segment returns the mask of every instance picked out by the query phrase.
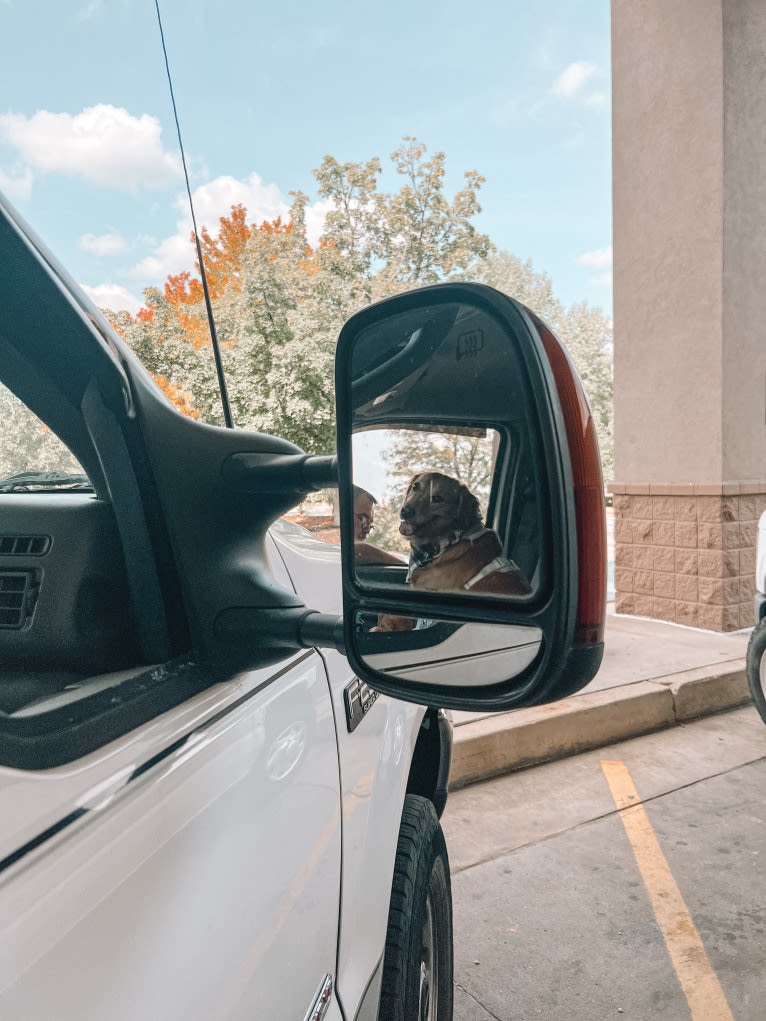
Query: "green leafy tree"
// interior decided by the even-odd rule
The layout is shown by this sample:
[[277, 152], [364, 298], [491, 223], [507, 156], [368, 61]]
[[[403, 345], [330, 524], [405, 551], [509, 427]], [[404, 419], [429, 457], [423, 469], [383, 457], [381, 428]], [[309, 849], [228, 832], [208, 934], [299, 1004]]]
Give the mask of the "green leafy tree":
[[[483, 180], [471, 170], [464, 186], [451, 200], [444, 193], [444, 153], [426, 159], [426, 147], [409, 138], [391, 156], [395, 170], [405, 181], [397, 192], [385, 193], [377, 188], [382, 166], [377, 158], [360, 163], [341, 163], [328, 155], [315, 172], [319, 197], [330, 204], [322, 237], [316, 249], [307, 244], [305, 226], [306, 195], [293, 193], [289, 221], [249, 225], [240, 206], [221, 219], [217, 236], [202, 232], [203, 255], [208, 269], [222, 354], [236, 425], [282, 435], [315, 454], [334, 450], [334, 348], [340, 328], [350, 314], [371, 302], [410, 287], [443, 279], [455, 270], [467, 271], [491, 249], [489, 238], [475, 230], [470, 220], [479, 210], [477, 194]], [[150, 370], [185, 407], [196, 409], [205, 421], [222, 422], [214, 364], [206, 334], [203, 298], [199, 281], [188, 273], [168, 278], [162, 291], [152, 287], [145, 292], [146, 307], [134, 318], [121, 313], [111, 319]]]
[[611, 322], [601, 310], [583, 302], [566, 307], [554, 296], [551, 278], [546, 274], [534, 270], [531, 260], [524, 261], [504, 251], [493, 251], [478, 264], [471, 278], [494, 287], [521, 302], [543, 319], [567, 348], [581, 376], [594, 418], [598, 435], [605, 481], [611, 481], [613, 477], [613, 336]]
[[0, 383], [0, 478], [6, 478], [25, 471], [54, 471], [82, 473], [82, 468], [56, 435], [42, 422], [7, 388]]
[[[216, 236], [203, 230], [201, 239], [234, 418], [238, 426], [286, 436], [311, 453], [329, 453], [335, 448], [333, 368], [336, 337], [347, 317], [369, 303], [410, 288], [444, 280], [471, 279], [489, 284], [527, 304], [550, 325], [569, 349], [585, 383], [596, 418], [606, 477], [612, 477], [612, 425], [611, 326], [601, 311], [582, 303], [567, 309], [555, 297], [549, 276], [535, 271], [531, 263], [494, 248], [488, 236], [475, 228], [483, 179], [475, 170], [465, 173], [463, 187], [450, 197], [444, 192], [445, 154], [428, 155], [425, 146], [410, 136], [390, 156], [400, 187], [388, 193], [380, 190], [381, 160], [342, 163], [327, 155], [315, 173], [318, 195], [328, 206], [323, 234], [316, 248], [307, 244], [305, 224], [306, 195], [294, 192], [288, 219], [249, 225], [242, 206], [221, 219]], [[220, 425], [222, 414], [200, 283], [192, 271], [168, 278], [163, 287], [145, 291], [146, 306], [137, 316], [111, 315], [114, 323], [180, 409]]]

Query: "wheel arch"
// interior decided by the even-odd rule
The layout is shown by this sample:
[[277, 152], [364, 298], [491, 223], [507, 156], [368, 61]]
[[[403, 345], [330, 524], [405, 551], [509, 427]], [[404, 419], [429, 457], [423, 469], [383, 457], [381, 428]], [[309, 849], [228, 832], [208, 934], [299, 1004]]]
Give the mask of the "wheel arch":
[[450, 768], [452, 754], [453, 730], [451, 718], [445, 710], [433, 707], [428, 709], [422, 721], [416, 742], [407, 782], [406, 793], [426, 797], [433, 803], [437, 816], [441, 817], [447, 801]]

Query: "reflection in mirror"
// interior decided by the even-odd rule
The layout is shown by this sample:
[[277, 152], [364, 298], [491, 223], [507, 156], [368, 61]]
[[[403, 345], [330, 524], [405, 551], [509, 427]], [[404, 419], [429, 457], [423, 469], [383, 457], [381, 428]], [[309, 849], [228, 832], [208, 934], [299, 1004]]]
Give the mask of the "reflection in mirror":
[[362, 586], [405, 585], [437, 592], [458, 592], [475, 596], [523, 598], [534, 593], [540, 558], [540, 534], [533, 448], [527, 418], [527, 391], [507, 329], [480, 307], [455, 302], [422, 307], [382, 319], [358, 333], [352, 354], [352, 474], [354, 483], [355, 563], [357, 582]]
[[396, 677], [428, 684], [474, 686], [491, 685], [515, 678], [532, 663], [540, 648], [542, 637], [541, 629], [531, 626], [508, 626], [478, 623], [455, 624], [451, 622], [366, 613], [357, 615], [355, 626], [357, 651], [366, 666]]
[[[386, 432], [391, 445], [382, 453], [389, 470], [387, 481], [379, 481], [380, 490], [387, 495], [379, 501], [370, 492], [356, 487], [354, 517], [368, 528], [355, 545], [356, 563], [362, 580], [373, 582], [377, 574], [369, 569], [371, 564], [408, 565], [403, 581], [415, 587], [435, 591], [455, 591], [514, 596], [527, 596], [532, 588], [518, 564], [505, 554], [498, 532], [485, 524], [497, 443], [484, 435], [472, 437], [398, 430]], [[370, 473], [371, 461], [356, 451], [365, 447], [354, 437], [355, 476]], [[424, 470], [412, 474], [411, 464], [420, 462], [447, 467], [470, 481], [470, 485], [442, 471]], [[378, 580], [403, 582], [393, 571], [377, 572]], [[357, 502], [367, 513], [357, 513]]]

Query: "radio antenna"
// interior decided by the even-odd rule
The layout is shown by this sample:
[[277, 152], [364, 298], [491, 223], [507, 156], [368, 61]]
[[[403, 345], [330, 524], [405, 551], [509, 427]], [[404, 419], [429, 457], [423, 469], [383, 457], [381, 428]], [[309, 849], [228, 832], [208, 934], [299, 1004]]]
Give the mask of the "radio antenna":
[[155, 0], [155, 4], [165, 64], [181, 156], [193, 227], [194, 235], [212, 345], [223, 410], [224, 421], [227, 428], [233, 428], [232, 416], [211, 301], [197, 225], [177, 110], [160, 11], [159, 0]]

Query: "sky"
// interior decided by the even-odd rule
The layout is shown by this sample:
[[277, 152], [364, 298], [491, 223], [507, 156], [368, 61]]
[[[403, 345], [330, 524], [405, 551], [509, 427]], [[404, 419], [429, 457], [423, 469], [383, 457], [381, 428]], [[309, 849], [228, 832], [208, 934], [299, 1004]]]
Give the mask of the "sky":
[[[327, 153], [344, 162], [380, 157], [384, 165], [381, 188], [397, 187], [388, 157], [407, 134], [446, 156], [446, 189], [450, 195], [462, 187], [464, 171], [475, 170], [485, 176], [477, 225], [493, 242], [551, 276], [556, 296], [566, 304], [585, 300], [611, 314], [611, 149], [609, 0], [478, 0], [389, 0], [386, 4], [333, 0], [265, 4], [248, 0], [159, 0], [198, 224], [213, 229], [235, 201], [246, 205], [250, 222], [285, 214], [293, 189], [310, 195], [309, 232], [315, 239], [321, 230], [323, 207], [317, 200], [312, 171]], [[194, 268], [190, 219], [154, 0], [0, 0], [0, 189], [100, 307], [139, 309], [144, 287], [161, 285], [167, 274]]]

